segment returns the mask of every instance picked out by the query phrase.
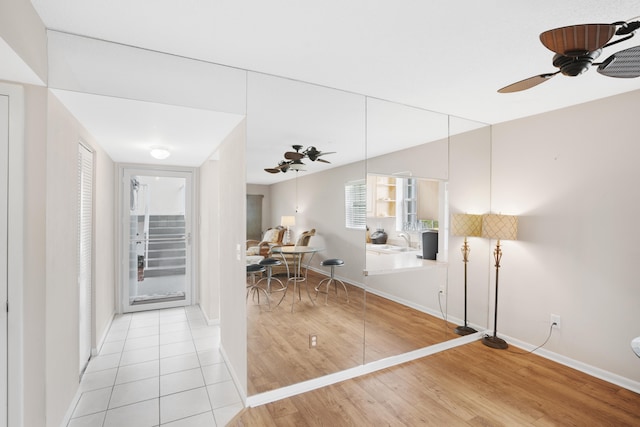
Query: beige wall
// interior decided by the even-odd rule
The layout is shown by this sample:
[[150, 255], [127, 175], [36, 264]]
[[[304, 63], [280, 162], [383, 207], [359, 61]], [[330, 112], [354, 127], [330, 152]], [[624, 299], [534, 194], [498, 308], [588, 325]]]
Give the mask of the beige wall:
[[547, 336], [551, 312], [561, 316], [562, 328], [554, 333], [545, 348], [561, 355], [632, 380], [640, 387], [639, 361], [630, 348], [630, 340], [640, 334], [640, 290], [636, 257], [640, 235], [635, 226], [640, 210], [637, 186], [640, 181], [640, 145], [637, 140], [637, 111], [640, 100], [640, 90], [586, 104], [494, 126], [492, 158], [492, 211], [519, 215], [519, 241], [504, 243], [500, 278], [499, 329], [505, 334], [533, 344], [543, 342]]
[[[489, 127], [474, 131], [453, 136], [450, 139], [449, 158], [449, 172], [448, 189], [450, 214], [458, 213], [481, 214], [491, 212], [491, 131]], [[472, 326], [478, 329], [489, 327], [489, 301], [491, 297], [489, 290], [489, 272], [494, 263], [490, 262], [492, 249], [490, 240], [479, 237], [469, 237], [468, 242], [471, 249], [467, 266], [468, 308], [467, 319]], [[461, 253], [464, 237], [449, 235], [449, 263], [447, 281], [447, 310], [449, 317], [459, 322], [464, 319], [464, 266]]]
[[[54, 95], [49, 94], [47, 102], [46, 199], [46, 413], [47, 426], [58, 426], [62, 420], [77, 391], [79, 382], [78, 327], [77, 240], [77, 160], [78, 144], [81, 140], [97, 148], [96, 142], [69, 113]], [[96, 207], [103, 211], [96, 213], [95, 270], [96, 274], [95, 287], [96, 300], [95, 315], [95, 327], [105, 329], [114, 310], [114, 262], [113, 255], [115, 234], [107, 232], [113, 229], [113, 164], [101, 150], [96, 152]], [[97, 191], [109, 191], [103, 195]], [[99, 330], [98, 335], [105, 333]]]
[[200, 188], [199, 202], [200, 234], [198, 287], [199, 291], [199, 304], [209, 323], [220, 323], [220, 271], [217, 267], [220, 263], [220, 248], [219, 235], [220, 231], [219, 170], [219, 160], [207, 160], [199, 169]]
[[115, 245], [116, 227], [115, 208], [116, 204], [114, 187], [116, 182], [115, 165], [109, 156], [95, 143], [89, 143], [94, 151], [94, 172], [95, 176], [94, 195], [94, 270], [93, 278], [94, 282], [93, 330], [92, 348], [97, 349], [102, 342], [108, 331], [109, 326], [116, 309], [116, 288], [117, 284], [116, 273]]
[[24, 426], [45, 426], [45, 410], [46, 348], [45, 344], [46, 324], [46, 250], [45, 246], [46, 236], [46, 190], [47, 186], [46, 165], [46, 157], [47, 89], [25, 85], [25, 167], [24, 201], [25, 207], [24, 250], [23, 315], [23, 344], [24, 391], [22, 399], [24, 406], [23, 414]]
[[219, 264], [212, 266], [218, 269], [220, 280], [220, 309], [221, 345], [230, 367], [238, 385], [245, 388], [239, 392], [246, 397], [247, 371], [245, 283], [246, 279], [244, 247], [246, 236], [246, 187], [245, 154], [246, 132], [244, 119], [225, 140], [219, 148], [219, 173], [218, 178], [220, 207], [219, 220], [216, 232], [220, 247]]
[[[640, 202], [635, 195], [640, 176], [637, 160], [640, 156], [640, 146], [634, 141], [636, 113], [640, 92], [634, 92], [533, 117], [492, 126], [491, 139], [451, 139], [449, 160], [449, 199], [451, 212], [485, 213], [490, 212], [520, 215], [519, 241], [502, 241], [504, 255], [501, 263], [498, 332], [510, 339], [534, 346], [541, 344], [549, 333], [550, 313], [561, 315], [563, 328], [555, 331], [543, 350], [548, 356], [635, 389], [640, 389], [640, 375], [637, 358], [630, 349], [630, 340], [640, 334], [640, 311], [637, 307], [640, 296], [634, 257], [640, 236], [632, 225], [640, 214]], [[299, 178], [300, 189], [314, 188], [314, 192], [299, 191], [299, 203], [302, 209], [296, 232], [314, 225], [320, 232], [311, 243], [329, 249], [315, 261], [329, 254], [340, 254], [341, 249], [357, 247], [358, 237], [350, 238], [341, 223], [343, 214], [342, 195], [321, 189], [339, 185], [344, 179], [329, 181], [320, 173]], [[475, 324], [493, 328], [494, 270], [492, 252], [495, 241], [473, 237], [469, 276], [469, 320]], [[459, 253], [463, 238], [451, 237], [449, 251], [448, 286], [448, 308], [452, 317], [463, 317], [462, 266]], [[291, 197], [295, 192], [294, 180], [272, 185], [272, 218], [290, 212], [295, 203]], [[346, 267], [339, 272], [350, 280], [359, 278], [358, 272]], [[321, 205], [307, 199], [313, 194], [323, 201]], [[408, 156], [412, 159], [426, 158], [422, 156]], [[350, 263], [359, 262], [355, 256]]]

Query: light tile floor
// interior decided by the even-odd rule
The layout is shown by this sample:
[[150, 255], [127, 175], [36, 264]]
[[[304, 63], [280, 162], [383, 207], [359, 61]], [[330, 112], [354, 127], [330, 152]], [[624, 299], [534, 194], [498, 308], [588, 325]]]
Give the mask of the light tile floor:
[[220, 334], [219, 326], [208, 326], [198, 306], [132, 313], [116, 316], [98, 356], [91, 359], [80, 385], [82, 393], [67, 427], [142, 427], [167, 426], [176, 427], [199, 426], [223, 426], [244, 407], [219, 350]]

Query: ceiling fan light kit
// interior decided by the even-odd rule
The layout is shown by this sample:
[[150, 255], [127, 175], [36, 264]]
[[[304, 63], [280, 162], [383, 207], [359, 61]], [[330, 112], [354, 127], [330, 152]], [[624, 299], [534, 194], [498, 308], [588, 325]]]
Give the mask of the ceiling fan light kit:
[[[625, 49], [611, 55], [602, 62], [597, 64], [593, 62], [601, 55], [603, 49], [631, 38], [640, 26], [640, 21], [628, 22], [621, 21], [610, 24], [588, 24], [567, 26], [546, 31], [540, 34], [540, 40], [543, 45], [555, 53], [552, 63], [559, 71], [542, 74], [522, 80], [499, 89], [498, 93], [509, 93], [522, 91], [538, 85], [560, 73], [566, 76], [574, 77], [584, 73], [593, 65], [598, 65], [597, 72], [605, 76], [620, 78], [634, 78], [640, 76], [640, 46]], [[615, 35], [620, 37], [612, 41]]]

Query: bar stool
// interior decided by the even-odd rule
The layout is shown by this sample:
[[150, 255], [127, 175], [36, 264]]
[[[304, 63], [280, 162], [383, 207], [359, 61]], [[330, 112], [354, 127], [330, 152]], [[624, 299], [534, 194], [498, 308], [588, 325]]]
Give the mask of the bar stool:
[[[338, 294], [337, 287], [337, 283], [341, 284], [345, 292], [347, 302], [349, 302], [348, 296], [348, 292], [345, 284], [341, 280], [334, 277], [335, 267], [339, 267], [344, 265], [344, 260], [335, 258], [333, 259], [328, 259], [321, 262], [321, 266], [330, 266], [331, 269], [330, 276], [331, 277], [323, 279], [315, 288], [316, 294], [316, 300], [319, 293], [325, 293], [325, 305], [328, 301], [329, 286], [333, 283], [335, 288], [336, 295]], [[324, 292], [320, 290], [322, 286], [326, 281], [326, 289]]]
[[267, 293], [270, 294], [272, 293], [271, 286], [272, 281], [276, 281], [280, 284], [279, 288], [274, 290], [274, 292], [282, 291], [286, 289], [286, 287], [282, 281], [278, 278], [272, 275], [272, 270], [273, 266], [277, 266], [282, 264], [282, 262], [275, 258], [265, 258], [260, 261], [259, 265], [266, 267], [267, 276], [260, 279], [256, 284], [257, 286], [261, 281], [266, 280], [267, 284]]
[[261, 274], [266, 271], [266, 267], [258, 264], [250, 264], [246, 266], [247, 276], [251, 276], [251, 283], [247, 285], [247, 293], [246, 298], [248, 299], [249, 294], [253, 292], [254, 298], [257, 293], [258, 297], [258, 305], [260, 305], [260, 291], [264, 292], [270, 311], [270, 304], [269, 295], [266, 290], [259, 287], [255, 279], [257, 274]]

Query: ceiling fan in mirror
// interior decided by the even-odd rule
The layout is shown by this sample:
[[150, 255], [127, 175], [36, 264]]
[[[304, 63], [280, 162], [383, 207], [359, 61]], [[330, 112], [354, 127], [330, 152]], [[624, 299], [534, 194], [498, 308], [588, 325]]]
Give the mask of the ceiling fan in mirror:
[[601, 55], [603, 49], [631, 38], [640, 26], [640, 21], [625, 22], [621, 21], [610, 24], [586, 24], [563, 27], [546, 31], [540, 34], [540, 39], [543, 45], [555, 53], [552, 63], [558, 70], [554, 72], [542, 74], [522, 80], [499, 89], [498, 93], [510, 93], [529, 89], [542, 83], [560, 73], [564, 75], [574, 77], [586, 72], [593, 65], [598, 66], [597, 71], [604, 76], [622, 78], [634, 78], [640, 76], [640, 46], [633, 47], [616, 52], [600, 63], [593, 62]]
[[278, 173], [280, 172], [285, 173], [289, 170], [301, 171], [305, 171], [305, 164], [301, 161], [306, 158], [312, 161], [316, 161], [324, 163], [330, 163], [330, 162], [322, 158], [322, 156], [335, 153], [336, 152], [320, 152], [315, 146], [310, 146], [301, 152], [303, 145], [293, 145], [292, 148], [296, 151], [288, 151], [284, 153], [284, 160], [279, 161], [278, 165], [272, 168], [265, 168], [264, 171], [271, 173]]

